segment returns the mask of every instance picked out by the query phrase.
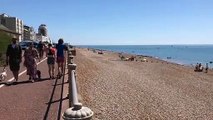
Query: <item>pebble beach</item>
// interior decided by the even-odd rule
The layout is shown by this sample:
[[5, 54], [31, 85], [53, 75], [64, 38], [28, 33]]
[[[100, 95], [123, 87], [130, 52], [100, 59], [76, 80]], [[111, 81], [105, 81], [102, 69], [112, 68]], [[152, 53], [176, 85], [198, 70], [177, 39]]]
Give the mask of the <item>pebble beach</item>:
[[[137, 56], [134, 61], [129, 61], [121, 60], [119, 53], [108, 51], [103, 51], [103, 54], [98, 54], [98, 52], [83, 48], [76, 48], [77, 54], [74, 59], [74, 63], [77, 64], [77, 77], [78, 89], [83, 105], [89, 107], [94, 113], [93, 120], [166, 120], [213, 120], [213, 71], [209, 69], [208, 73], [202, 72], [194, 72], [194, 68], [164, 61], [150, 57], [145, 57]], [[125, 58], [132, 55], [124, 54]], [[145, 58], [148, 61], [141, 61]]]

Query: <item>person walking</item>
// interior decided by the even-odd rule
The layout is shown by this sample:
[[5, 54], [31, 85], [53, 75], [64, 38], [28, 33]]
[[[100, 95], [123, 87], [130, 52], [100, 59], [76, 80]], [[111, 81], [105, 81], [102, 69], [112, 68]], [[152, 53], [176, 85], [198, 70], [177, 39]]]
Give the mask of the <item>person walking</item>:
[[35, 49], [32, 41], [29, 45], [29, 48], [25, 50], [24, 55], [25, 60], [24, 63], [25, 67], [26, 65], [27, 71], [27, 75], [29, 75], [29, 81], [30, 79], [33, 83], [36, 78], [37, 70], [36, 58], [38, 58], [38, 53], [36, 49]]
[[40, 41], [37, 47], [39, 55], [39, 61], [43, 58], [44, 50], [44, 43], [43, 45], [42, 41]]
[[49, 42], [48, 47], [46, 51], [46, 55], [47, 59], [48, 68], [50, 79], [54, 79], [55, 67], [55, 60], [56, 54], [55, 56], [56, 50], [52, 47], [52, 43], [51, 45]]
[[62, 76], [64, 68], [64, 62], [65, 58], [64, 54], [66, 53], [64, 53], [68, 48], [63, 44], [64, 42], [62, 38], [61, 37], [58, 41], [58, 43], [56, 47], [57, 51], [57, 57], [58, 71], [58, 77], [60, 78]]
[[8, 45], [6, 53], [6, 65], [8, 65], [9, 63], [10, 69], [12, 72], [16, 82], [18, 81], [18, 76], [20, 68], [20, 64], [22, 61], [22, 51], [21, 47], [17, 42], [18, 39], [16, 38], [12, 38], [12, 43]]

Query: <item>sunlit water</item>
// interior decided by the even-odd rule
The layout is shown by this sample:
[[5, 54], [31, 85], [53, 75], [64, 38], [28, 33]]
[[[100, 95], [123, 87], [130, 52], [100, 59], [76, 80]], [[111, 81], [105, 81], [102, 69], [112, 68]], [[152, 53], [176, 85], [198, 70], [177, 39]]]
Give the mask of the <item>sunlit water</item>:
[[160, 59], [176, 63], [184, 65], [194, 65], [197, 63], [201, 63], [205, 66], [206, 62], [210, 66], [208, 67], [213, 68], [213, 45], [90, 45], [88, 46], [81, 46], [79, 47], [92, 48], [106, 50], [112, 51], [119, 52], [129, 53], [139, 55], [143, 55], [155, 57]]

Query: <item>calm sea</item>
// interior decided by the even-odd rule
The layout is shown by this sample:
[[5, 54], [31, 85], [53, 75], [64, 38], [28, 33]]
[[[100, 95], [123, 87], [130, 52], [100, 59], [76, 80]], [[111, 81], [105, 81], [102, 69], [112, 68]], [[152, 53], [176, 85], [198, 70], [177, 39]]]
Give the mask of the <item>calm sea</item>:
[[90, 45], [88, 46], [79, 46], [81, 47], [88, 48], [92, 48], [106, 50], [112, 51], [119, 52], [129, 53], [139, 55], [143, 55], [155, 57], [160, 59], [176, 63], [184, 65], [194, 65], [197, 63], [201, 63], [205, 66], [206, 63], [209, 63], [209, 67], [212, 68], [213, 68], [213, 45]]

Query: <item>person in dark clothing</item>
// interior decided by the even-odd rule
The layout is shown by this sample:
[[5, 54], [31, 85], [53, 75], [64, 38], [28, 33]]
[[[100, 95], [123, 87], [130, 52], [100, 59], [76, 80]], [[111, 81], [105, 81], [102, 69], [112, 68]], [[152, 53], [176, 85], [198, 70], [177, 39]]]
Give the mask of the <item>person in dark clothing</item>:
[[40, 41], [37, 47], [39, 54], [39, 59], [40, 61], [43, 57], [44, 51], [44, 43], [43, 45], [42, 41]]
[[20, 64], [22, 61], [22, 50], [20, 46], [17, 42], [17, 38], [12, 38], [12, 43], [8, 45], [6, 53], [6, 62], [7, 66], [9, 63], [10, 69], [11, 70], [16, 81], [18, 81], [18, 75], [20, 68]]

